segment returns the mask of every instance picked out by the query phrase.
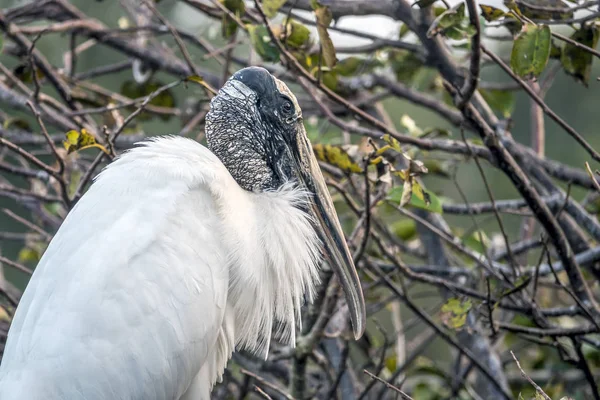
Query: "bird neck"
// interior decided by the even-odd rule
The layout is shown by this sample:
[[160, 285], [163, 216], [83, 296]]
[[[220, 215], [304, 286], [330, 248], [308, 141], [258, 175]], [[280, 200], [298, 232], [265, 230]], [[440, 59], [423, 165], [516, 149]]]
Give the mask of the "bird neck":
[[275, 338], [286, 344], [295, 345], [295, 327], [301, 327], [301, 307], [305, 301], [312, 302], [319, 277], [320, 245], [309, 216], [302, 210], [307, 200], [307, 193], [291, 184], [285, 184], [278, 190], [271, 192], [255, 193], [245, 192], [248, 197], [247, 207], [242, 211], [238, 200], [234, 214], [224, 214], [234, 225], [231, 232], [227, 234], [231, 246], [229, 304], [234, 313], [236, 346], [265, 357], [268, 355], [270, 340], [274, 330]]
[[[269, 157], [270, 153], [267, 147], [267, 138], [261, 133], [266, 132], [256, 107], [228, 99], [226, 95], [221, 97], [216, 97], [211, 103], [211, 109], [206, 118], [206, 125], [205, 129], [208, 147], [221, 161], [241, 188], [254, 192], [261, 192], [267, 190], [273, 190], [280, 186], [281, 182], [278, 182], [271, 166]], [[245, 111], [244, 107], [250, 107], [249, 111]], [[248, 94], [252, 98], [256, 95]]]

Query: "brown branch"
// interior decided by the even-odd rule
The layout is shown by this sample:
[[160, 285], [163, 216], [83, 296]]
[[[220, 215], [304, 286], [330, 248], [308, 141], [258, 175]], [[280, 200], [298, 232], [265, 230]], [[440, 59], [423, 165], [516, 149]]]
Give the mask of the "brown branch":
[[0, 28], [5, 32], [8, 37], [24, 49], [30, 50], [36, 65], [38, 65], [45, 75], [55, 87], [60, 95], [72, 108], [74, 107], [71, 100], [71, 95], [69, 87], [54, 69], [48, 61], [38, 50], [34, 48], [34, 44], [22, 34], [18, 32], [15, 26], [7, 20], [3, 13], [0, 10]]
[[476, 0], [466, 0], [467, 7], [469, 12], [469, 18], [470, 24], [474, 26], [476, 31], [471, 40], [471, 53], [469, 73], [468, 79], [466, 79], [463, 87], [460, 92], [460, 97], [457, 103], [457, 108], [462, 109], [470, 100], [478, 86], [481, 58], [481, 29]]
[[[600, 315], [596, 302], [590, 291], [573, 254], [572, 250], [556, 219], [533, 186], [531, 182], [510, 154], [497, 138], [496, 134], [483, 119], [478, 111], [474, 107], [467, 105], [464, 110], [464, 114], [479, 129], [479, 133], [486, 146], [490, 149], [500, 167], [510, 179], [526, 201], [540, 223], [545, 229], [550, 239], [557, 250], [574, 291], [592, 311], [594, 316]], [[444, 85], [451, 93], [456, 90], [449, 85]]]
[[2, 256], [0, 256], [0, 263], [3, 263], [20, 271], [23, 272], [28, 275], [32, 275], [32, 271], [27, 267], [21, 264]]
[[280, 394], [285, 398], [289, 400], [296, 400], [291, 395], [287, 393], [276, 385], [271, 383], [265, 379], [252, 372], [247, 370], [247, 369], [242, 368], [241, 370], [242, 374], [248, 375], [249, 376], [253, 378], [257, 381], [266, 386], [274, 390]]
[[536, 384], [525, 372], [522, 368], [518, 360], [512, 351], [510, 351], [511, 354], [517, 365], [517, 366], [521, 372], [522, 376], [529, 381], [539, 394], [546, 400], [552, 400], [541, 388], [541, 387]]
[[378, 381], [384, 385], [388, 388], [398, 393], [402, 399], [408, 400], [412, 400], [414, 399], [397, 387], [382, 379], [365, 369], [365, 370], [362, 371], [372, 379]]
[[600, 154], [594, 150], [592, 146], [573, 128], [553, 111], [535, 92], [529, 85], [515, 74], [511, 69], [502, 59], [482, 45], [481, 44], [482, 51], [486, 54], [497, 64], [514, 80], [518, 83], [537, 104], [541, 107], [545, 114], [551, 118], [579, 143], [588, 153], [596, 161], [600, 162]]
[[40, 227], [20, 216], [16, 214], [11, 210], [4, 208], [2, 211], [8, 216], [18, 222], [41, 235], [48, 241], [53, 237]]

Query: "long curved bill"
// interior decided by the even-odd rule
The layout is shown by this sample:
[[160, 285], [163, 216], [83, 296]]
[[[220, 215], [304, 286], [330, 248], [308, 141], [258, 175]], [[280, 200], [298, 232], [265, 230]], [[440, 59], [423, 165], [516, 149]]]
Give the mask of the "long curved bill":
[[345, 294], [349, 308], [355, 339], [359, 339], [364, 332], [366, 323], [366, 310], [361, 285], [335, 209], [316, 158], [301, 123], [301, 132], [296, 136], [296, 151], [293, 155], [296, 160], [300, 178], [306, 187], [313, 195], [313, 200], [310, 204], [310, 211], [316, 222], [318, 235], [324, 246], [324, 251], [334, 271], [338, 276]]

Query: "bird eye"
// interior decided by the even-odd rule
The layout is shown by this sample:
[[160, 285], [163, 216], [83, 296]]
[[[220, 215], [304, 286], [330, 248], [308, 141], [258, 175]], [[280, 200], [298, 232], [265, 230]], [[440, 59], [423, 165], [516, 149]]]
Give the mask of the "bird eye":
[[283, 113], [287, 115], [289, 115], [293, 113], [294, 112], [294, 108], [293, 104], [290, 100], [286, 99], [283, 103], [281, 107]]

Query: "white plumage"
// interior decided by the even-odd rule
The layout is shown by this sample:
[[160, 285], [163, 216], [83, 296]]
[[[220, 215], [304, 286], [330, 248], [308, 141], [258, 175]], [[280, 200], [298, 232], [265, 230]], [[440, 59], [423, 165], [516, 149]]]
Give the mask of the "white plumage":
[[0, 400], [89, 399], [207, 399], [212, 385], [221, 375], [236, 344], [263, 355], [267, 352], [272, 326], [277, 318], [282, 324], [283, 341], [294, 345], [294, 326], [297, 322], [304, 293], [311, 295], [317, 278], [318, 242], [309, 220], [294, 204], [307, 200], [304, 192], [287, 184], [277, 193], [253, 193], [242, 190], [215, 155], [200, 144], [184, 138], [171, 137], [154, 140], [130, 151], [106, 168], [68, 216], [41, 260], [22, 299], [10, 330], [10, 337], [0, 369]]
[[250, 67], [236, 72], [212, 101], [205, 125], [210, 150], [191, 140], [179, 137], [165, 137], [148, 140], [109, 164], [67, 216], [40, 261], [14, 315], [0, 369], [0, 400], [209, 400], [212, 386], [220, 378], [233, 351], [244, 348], [266, 358], [273, 330], [282, 342], [295, 345], [295, 327], [299, 325], [301, 305], [313, 299], [321, 254], [326, 253], [346, 293], [356, 338], [365, 330], [365, 308], [360, 283], [331, 200], [305, 132], [299, 105], [287, 86], [261, 68]]

